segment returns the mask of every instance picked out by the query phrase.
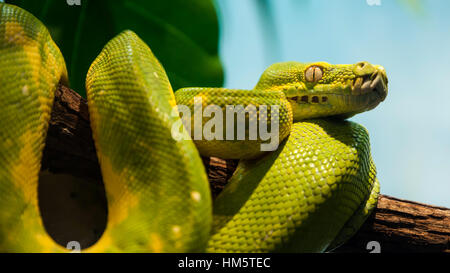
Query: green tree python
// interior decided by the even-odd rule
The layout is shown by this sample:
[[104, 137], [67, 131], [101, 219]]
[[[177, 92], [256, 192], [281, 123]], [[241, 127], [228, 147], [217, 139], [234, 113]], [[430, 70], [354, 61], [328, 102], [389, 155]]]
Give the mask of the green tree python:
[[[365, 62], [347, 65], [333, 65], [322, 62], [308, 64], [292, 62], [274, 64], [265, 71], [253, 90], [215, 88], [183, 88], [174, 93], [164, 69], [146, 44], [133, 31], [124, 31], [107, 43], [87, 72], [86, 85], [91, 124], [108, 202], [108, 220], [106, 229], [98, 242], [83, 251], [90, 252], [323, 252], [339, 246], [355, 233], [376, 205], [379, 189], [375, 166], [371, 159], [368, 133], [362, 126], [344, 119], [376, 107], [387, 96], [387, 78], [383, 67]], [[67, 252], [64, 246], [58, 245], [45, 230], [41, 217], [38, 199], [38, 176], [55, 90], [60, 82], [69, 84], [63, 57], [44, 25], [31, 14], [15, 6], [0, 3], [0, 252]], [[274, 151], [262, 151], [263, 138], [229, 140], [222, 131], [213, 140], [197, 139], [189, 125], [195, 125], [195, 118], [175, 113], [183, 107], [196, 112], [195, 98], [202, 98], [201, 105], [217, 105], [220, 113], [230, 105], [257, 106], [269, 105], [268, 111], [246, 112], [245, 119], [249, 121], [265, 117], [271, 128], [275, 128], [271, 118], [277, 118], [279, 145]], [[222, 193], [212, 202], [201, 155], [241, 159], [236, 171]], [[182, 138], [175, 138], [174, 129], [181, 124], [178, 131]], [[208, 119], [202, 119], [200, 124], [206, 127]], [[253, 133], [246, 128], [245, 138]]]

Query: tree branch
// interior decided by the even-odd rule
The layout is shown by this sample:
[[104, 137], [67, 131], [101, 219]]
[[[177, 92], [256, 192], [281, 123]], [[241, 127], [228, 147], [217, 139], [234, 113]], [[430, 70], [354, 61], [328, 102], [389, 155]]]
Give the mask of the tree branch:
[[[45, 226], [54, 239], [63, 245], [72, 240], [79, 240], [84, 248], [91, 245], [99, 238], [106, 224], [106, 202], [99, 165], [96, 155], [89, 122], [89, 115], [86, 101], [73, 91], [63, 86], [59, 86], [56, 94], [43, 158], [39, 192], [42, 212]], [[374, 212], [355, 236], [344, 245], [337, 249], [336, 252], [370, 252], [366, 248], [368, 242], [373, 241], [379, 242], [382, 252], [450, 252], [450, 209], [417, 203], [382, 195]], [[236, 168], [237, 161], [214, 158], [204, 158], [203, 160], [209, 177], [213, 199], [221, 191]]]

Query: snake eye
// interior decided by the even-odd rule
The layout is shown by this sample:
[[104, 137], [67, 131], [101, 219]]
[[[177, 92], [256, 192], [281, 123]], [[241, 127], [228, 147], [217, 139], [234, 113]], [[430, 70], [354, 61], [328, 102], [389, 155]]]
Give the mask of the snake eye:
[[306, 69], [305, 75], [306, 81], [315, 83], [322, 79], [323, 73], [322, 68], [317, 66], [312, 66]]

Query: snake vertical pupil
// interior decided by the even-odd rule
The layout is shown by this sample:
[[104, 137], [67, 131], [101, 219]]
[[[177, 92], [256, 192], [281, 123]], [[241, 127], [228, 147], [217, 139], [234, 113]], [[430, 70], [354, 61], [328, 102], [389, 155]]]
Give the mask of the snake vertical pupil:
[[308, 68], [305, 73], [305, 79], [309, 82], [317, 82], [322, 79], [323, 75], [323, 72], [321, 68], [317, 66], [312, 66]]

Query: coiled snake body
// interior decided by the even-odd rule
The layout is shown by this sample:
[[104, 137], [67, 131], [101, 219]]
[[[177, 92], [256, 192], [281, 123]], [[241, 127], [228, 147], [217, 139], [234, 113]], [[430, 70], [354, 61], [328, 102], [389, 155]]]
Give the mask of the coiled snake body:
[[[334, 248], [354, 234], [376, 204], [379, 188], [375, 167], [371, 159], [368, 134], [362, 126], [343, 119], [358, 113], [372, 109], [387, 96], [387, 77], [382, 67], [363, 62], [352, 65], [331, 65], [323, 62], [306, 64], [293, 62], [274, 64], [266, 70], [254, 90], [237, 90], [218, 88], [185, 88], [173, 93], [166, 73], [147, 45], [133, 32], [125, 31], [110, 41], [92, 64], [87, 75], [86, 86], [92, 128], [108, 201], [108, 224], [100, 240], [85, 251], [92, 252], [257, 252], [290, 251], [316, 252]], [[0, 252], [58, 252], [66, 250], [54, 242], [45, 230], [40, 215], [37, 190], [40, 162], [55, 90], [59, 82], [68, 83], [67, 74], [63, 57], [44, 26], [31, 14], [14, 6], [0, 3]], [[172, 109], [183, 106], [195, 113], [195, 98], [202, 98], [202, 105], [216, 105], [223, 114], [229, 105], [258, 106], [269, 105], [265, 118], [272, 118], [274, 105], [279, 110], [275, 115], [279, 123], [279, 147], [273, 152], [261, 152], [262, 137], [250, 140], [251, 130], [245, 130], [245, 140], [229, 140], [223, 130], [216, 139], [196, 139], [193, 130], [187, 130], [196, 120], [183, 115], [184, 127], [180, 126], [182, 139], [174, 137], [173, 127], [183, 121]], [[226, 188], [212, 204], [208, 181], [199, 155], [243, 159]], [[262, 111], [245, 113], [246, 121], [262, 119]], [[209, 119], [202, 119], [200, 124], [205, 127]]]

